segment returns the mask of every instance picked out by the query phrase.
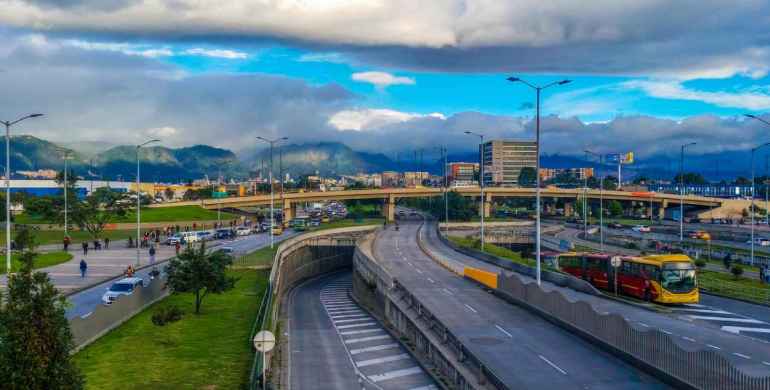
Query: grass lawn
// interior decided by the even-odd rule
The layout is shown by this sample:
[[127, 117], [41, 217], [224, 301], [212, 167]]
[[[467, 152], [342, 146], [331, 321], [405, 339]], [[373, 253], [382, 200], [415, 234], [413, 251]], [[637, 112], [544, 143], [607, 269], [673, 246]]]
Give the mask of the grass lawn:
[[[39, 230], [35, 232], [36, 241], [38, 245], [53, 244], [61, 244], [64, 236], [63, 230]], [[112, 240], [125, 240], [130, 236], [135, 238], [136, 230], [131, 229], [127, 230], [105, 230], [102, 235], [103, 238], [108, 237]], [[78, 244], [84, 240], [91, 241], [92, 239], [88, 232], [80, 231], [68, 231], [73, 244]], [[5, 229], [0, 230], [0, 244], [5, 245]], [[11, 232], [13, 240], [14, 231]], [[142, 229], [143, 233], [146, 229]]]
[[[201, 315], [193, 315], [194, 307], [192, 294], [176, 294], [168, 297], [139, 314], [75, 355], [75, 361], [85, 376], [87, 389], [123, 389], [128, 388], [161, 389], [238, 389], [247, 383], [253, 355], [248, 338], [269, 274], [265, 271], [243, 270], [232, 270], [230, 274], [240, 278], [234, 289], [223, 294], [207, 296], [203, 302]], [[151, 322], [151, 315], [162, 307], [175, 305], [186, 311], [183, 319], [160, 328]]]
[[[644, 219], [622, 218], [617, 218], [605, 217], [603, 220], [604, 224], [611, 223], [619, 223], [626, 226], [633, 226], [640, 225], [649, 226], [654, 224], [648, 219]], [[589, 217], [589, 223], [598, 225], [599, 221], [599, 218], [593, 217]]]
[[328, 223], [323, 223], [317, 227], [312, 227], [308, 228], [308, 231], [315, 231], [329, 229], [349, 227], [353, 226], [376, 225], [382, 225], [384, 221], [384, 218], [364, 218], [360, 220], [350, 219], [341, 219], [332, 221]]
[[[493, 255], [509, 260], [513, 262], [529, 266], [535, 266], [535, 260], [530, 258], [522, 258], [519, 252], [516, 252], [506, 248], [492, 244], [486, 243], [484, 247], [484, 252]], [[474, 249], [480, 251], [480, 240], [469, 238], [453, 236], [448, 236], [449, 240], [459, 246]]]
[[235, 260], [233, 265], [237, 267], [255, 267], [272, 265], [274, 256], [279, 246], [278, 244], [271, 248], [267, 246], [255, 251]]
[[[142, 208], [141, 216], [142, 222], [165, 222], [188, 221], [217, 220], [217, 211], [205, 209], [198, 206], [177, 206], [175, 207], [151, 208]], [[48, 224], [52, 222], [40, 218], [22, 213], [22, 214], [15, 216], [15, 222], [21, 224]], [[136, 215], [134, 210], [129, 210], [123, 218], [112, 221], [114, 223], [131, 223], [136, 221]], [[236, 215], [224, 212], [222, 212], [220, 217], [224, 220], [239, 218]]]
[[[40, 253], [34, 260], [34, 269], [42, 268], [59, 264], [66, 262], [72, 259], [72, 254], [62, 251], [56, 251], [58, 252]], [[20, 268], [21, 265], [18, 253], [12, 253], [11, 266], [12, 272], [17, 272]], [[0, 274], [6, 274], [6, 262], [4, 256], [0, 266]]]
[[718, 294], [751, 301], [763, 304], [770, 304], [770, 285], [761, 283], [758, 279], [751, 279], [743, 277], [735, 278], [732, 274], [705, 270], [700, 270], [698, 273], [698, 281], [700, 288]]

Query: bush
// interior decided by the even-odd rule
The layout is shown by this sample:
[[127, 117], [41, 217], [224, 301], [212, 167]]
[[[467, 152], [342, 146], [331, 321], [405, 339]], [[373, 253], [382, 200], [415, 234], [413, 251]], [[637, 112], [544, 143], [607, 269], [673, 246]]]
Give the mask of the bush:
[[169, 323], [175, 322], [181, 319], [184, 314], [183, 310], [176, 306], [172, 305], [171, 306], [163, 307], [158, 310], [152, 315], [151, 320], [156, 326], [164, 326]]
[[636, 243], [632, 242], [627, 242], [625, 245], [626, 248], [629, 249], [639, 249], [638, 245]]
[[744, 271], [742, 266], [740, 265], [733, 265], [730, 271], [731, 271], [736, 280], [737, 279], [742, 275]]
[[705, 267], [706, 265], [706, 261], [702, 259], [697, 259], [695, 262], [696, 267], [699, 269], [701, 269]]

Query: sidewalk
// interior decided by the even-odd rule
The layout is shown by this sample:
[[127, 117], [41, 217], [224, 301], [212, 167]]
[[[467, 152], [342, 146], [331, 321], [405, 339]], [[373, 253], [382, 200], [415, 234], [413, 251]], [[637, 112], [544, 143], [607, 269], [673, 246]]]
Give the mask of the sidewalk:
[[[61, 292], [66, 293], [107, 280], [111, 279], [123, 273], [129, 264], [136, 268], [136, 248], [127, 249], [124, 241], [121, 246], [118, 242], [110, 244], [110, 248], [97, 251], [89, 249], [88, 254], [84, 256], [82, 250], [69, 250], [73, 255], [71, 261], [37, 270], [46, 272], [53, 283]], [[159, 245], [156, 249], [156, 263], [170, 258], [175, 255], [174, 247]], [[140, 266], [149, 264], [148, 248], [141, 248], [140, 253]], [[80, 274], [79, 263], [83, 259], [88, 263], [88, 269], [87, 276], [83, 279]], [[0, 288], [5, 288], [7, 284], [7, 277], [3, 274], [0, 278]]]

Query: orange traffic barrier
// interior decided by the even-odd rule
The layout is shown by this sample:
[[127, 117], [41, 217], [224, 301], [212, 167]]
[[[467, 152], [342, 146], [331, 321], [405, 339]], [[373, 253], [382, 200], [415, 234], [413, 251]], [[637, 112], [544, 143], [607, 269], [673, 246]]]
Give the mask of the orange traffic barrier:
[[493, 289], [497, 289], [498, 285], [498, 274], [471, 267], [465, 267], [463, 272], [464, 276], [476, 281], [484, 285]]

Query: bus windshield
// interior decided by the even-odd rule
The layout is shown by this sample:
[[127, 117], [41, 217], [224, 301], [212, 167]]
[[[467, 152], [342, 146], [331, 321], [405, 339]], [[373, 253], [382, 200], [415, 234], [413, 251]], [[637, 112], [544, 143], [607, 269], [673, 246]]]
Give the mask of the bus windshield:
[[695, 270], [692, 264], [688, 262], [677, 262], [673, 263], [665, 263], [661, 271], [661, 284], [664, 289], [673, 292], [688, 292], [694, 289], [695, 285]]

